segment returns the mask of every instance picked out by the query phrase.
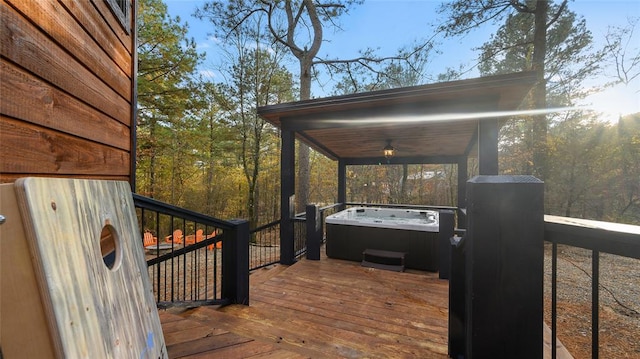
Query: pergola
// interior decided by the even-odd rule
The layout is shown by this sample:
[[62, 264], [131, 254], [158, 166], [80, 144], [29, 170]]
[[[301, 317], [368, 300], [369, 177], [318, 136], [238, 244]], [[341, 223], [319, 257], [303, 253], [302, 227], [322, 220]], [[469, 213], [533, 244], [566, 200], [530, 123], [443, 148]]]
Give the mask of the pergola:
[[[293, 241], [293, 200], [295, 192], [295, 138], [299, 139], [315, 150], [338, 162], [338, 202], [346, 203], [346, 165], [382, 164], [458, 164], [458, 208], [466, 208], [465, 198], [467, 175], [467, 161], [470, 156], [478, 156], [479, 175], [498, 175], [498, 132], [503, 119], [514, 112], [537, 81], [535, 71], [509, 74], [348, 95], [323, 98], [266, 106], [258, 108], [259, 115], [281, 130], [281, 261], [285, 264], [293, 263], [293, 247], [286, 244]], [[390, 143], [395, 149], [394, 157], [388, 158], [383, 157], [383, 148]]]

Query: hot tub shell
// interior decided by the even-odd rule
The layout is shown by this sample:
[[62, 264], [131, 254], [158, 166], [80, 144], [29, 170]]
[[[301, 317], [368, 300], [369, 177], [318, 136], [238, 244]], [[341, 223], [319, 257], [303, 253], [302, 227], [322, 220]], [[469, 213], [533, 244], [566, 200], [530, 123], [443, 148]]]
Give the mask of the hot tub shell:
[[399, 252], [405, 252], [405, 267], [414, 269], [432, 271], [438, 271], [438, 212], [417, 210], [355, 207], [335, 214], [326, 218], [326, 255], [331, 258], [355, 261], [361, 261], [364, 249], [374, 249]]

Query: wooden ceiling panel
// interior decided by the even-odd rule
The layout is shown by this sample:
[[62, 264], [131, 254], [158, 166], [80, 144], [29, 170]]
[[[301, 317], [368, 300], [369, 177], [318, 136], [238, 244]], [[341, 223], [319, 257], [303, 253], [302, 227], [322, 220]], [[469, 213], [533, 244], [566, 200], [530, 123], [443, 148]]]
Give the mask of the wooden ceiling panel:
[[396, 151], [396, 157], [438, 156], [458, 156], [463, 154], [469, 143], [473, 139], [477, 126], [477, 120], [452, 123], [416, 124], [401, 126], [384, 126], [361, 128], [348, 128], [311, 130], [302, 132], [308, 138], [312, 138], [338, 157], [362, 158], [377, 157], [382, 155], [382, 150], [389, 140]]
[[414, 159], [440, 157], [452, 157], [464, 155], [476, 142], [479, 121], [483, 121], [490, 111], [493, 119], [501, 118], [492, 111], [515, 111], [535, 83], [535, 72], [518, 73], [464, 80], [310, 100], [260, 107], [258, 111], [259, 115], [284, 131], [295, 131], [299, 138], [318, 151], [334, 159], [344, 158], [377, 160], [383, 158], [382, 151], [389, 140], [396, 151], [395, 158]]

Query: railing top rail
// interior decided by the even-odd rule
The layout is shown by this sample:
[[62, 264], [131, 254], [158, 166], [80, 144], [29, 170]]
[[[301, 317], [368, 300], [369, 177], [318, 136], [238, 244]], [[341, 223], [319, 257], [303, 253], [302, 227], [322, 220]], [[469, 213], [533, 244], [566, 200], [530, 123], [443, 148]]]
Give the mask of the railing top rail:
[[545, 222], [550, 224], [569, 225], [615, 232], [623, 234], [640, 235], [640, 226], [625, 224], [592, 220], [576, 218], [556, 216], [552, 215], [545, 215], [544, 218]]
[[390, 207], [412, 209], [433, 208], [431, 209], [455, 210], [459, 207], [446, 206], [434, 205], [422, 205], [400, 204], [388, 204], [370, 203], [350, 202], [346, 202], [345, 205], [352, 206], [381, 207], [383, 208]]
[[238, 225], [238, 221], [226, 221], [218, 219], [193, 211], [178, 207], [173, 205], [167, 204], [157, 200], [139, 195], [134, 193], [133, 198], [136, 206], [168, 215], [187, 219], [188, 220], [223, 229], [230, 229], [234, 228]]
[[260, 231], [264, 229], [278, 225], [281, 222], [280, 219], [278, 219], [271, 222], [260, 226], [252, 229], [249, 231], [252, 233]]
[[557, 216], [545, 215], [545, 240], [556, 243], [569, 245], [632, 258], [640, 259], [640, 226], [590, 220]]
[[332, 204], [322, 207], [319, 208], [320, 211], [324, 211], [341, 206], [344, 203], [336, 203]]

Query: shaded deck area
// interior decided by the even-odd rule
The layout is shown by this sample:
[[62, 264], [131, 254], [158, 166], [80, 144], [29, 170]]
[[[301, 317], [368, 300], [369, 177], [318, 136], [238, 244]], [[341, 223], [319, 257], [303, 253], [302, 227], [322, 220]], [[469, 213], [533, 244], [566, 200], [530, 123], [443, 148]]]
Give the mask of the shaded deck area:
[[319, 261], [303, 260], [289, 267], [281, 266], [258, 270], [251, 275], [251, 306], [233, 305], [221, 308], [203, 307], [180, 312], [160, 312], [165, 339], [170, 357], [279, 358], [443, 358], [447, 358], [448, 282], [437, 278], [437, 273], [413, 272], [400, 273], [362, 267], [358, 263], [324, 258]]

